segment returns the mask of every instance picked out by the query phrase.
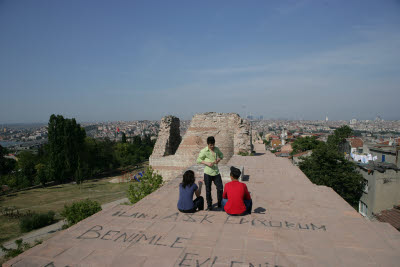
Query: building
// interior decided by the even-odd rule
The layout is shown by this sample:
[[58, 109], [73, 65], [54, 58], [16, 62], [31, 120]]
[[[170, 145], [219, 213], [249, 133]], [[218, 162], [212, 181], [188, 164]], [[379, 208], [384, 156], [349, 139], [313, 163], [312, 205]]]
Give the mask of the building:
[[389, 209], [400, 203], [400, 177], [399, 168], [394, 164], [382, 162], [380, 163], [369, 162], [368, 164], [358, 163], [359, 170], [363, 177], [366, 184], [364, 188], [364, 191], [359, 203], [359, 211], [362, 215], [372, 219], [377, 214], [383, 210]]
[[272, 139], [271, 142], [271, 148], [274, 149], [275, 149], [282, 145], [281, 140], [277, 139]]
[[290, 143], [282, 145], [281, 150], [281, 152], [288, 153], [290, 154], [293, 150], [291, 144], [292, 143]]
[[381, 222], [385, 222], [390, 224], [399, 231], [400, 231], [400, 207], [398, 204], [396, 207], [395, 205], [392, 209], [386, 210], [385, 210], [376, 215], [377, 220]]
[[394, 164], [398, 167], [400, 167], [399, 154], [400, 146], [380, 145], [375, 145], [370, 147], [369, 148], [370, 152], [373, 156], [377, 156], [378, 157], [378, 161], [383, 162], [393, 163]]
[[364, 152], [363, 146], [364, 148], [364, 143], [362, 139], [360, 138], [348, 138], [344, 144], [343, 145], [343, 152], [347, 153], [348, 154], [353, 153], [360, 154]]

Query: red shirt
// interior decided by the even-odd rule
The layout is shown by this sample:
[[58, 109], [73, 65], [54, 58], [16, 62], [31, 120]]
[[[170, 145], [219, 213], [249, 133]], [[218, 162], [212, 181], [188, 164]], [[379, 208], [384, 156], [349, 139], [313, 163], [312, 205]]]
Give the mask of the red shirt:
[[241, 214], [246, 211], [246, 207], [243, 201], [244, 200], [250, 200], [251, 198], [247, 188], [246, 184], [242, 183], [238, 181], [231, 181], [225, 185], [223, 194], [223, 198], [228, 200], [224, 208], [227, 213], [230, 214]]

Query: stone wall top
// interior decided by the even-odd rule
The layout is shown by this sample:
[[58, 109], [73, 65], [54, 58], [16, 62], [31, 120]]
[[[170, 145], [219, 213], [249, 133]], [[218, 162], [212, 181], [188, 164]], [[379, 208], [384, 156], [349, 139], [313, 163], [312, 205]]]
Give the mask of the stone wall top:
[[[220, 164], [226, 164], [232, 156], [241, 152], [250, 153], [252, 149], [251, 135], [250, 130], [250, 125], [248, 121], [244, 120], [236, 113], [225, 113], [207, 112], [194, 115], [187, 131], [174, 154], [169, 154], [165, 153], [168, 142], [172, 132], [173, 123], [166, 123], [172, 120], [163, 118], [161, 122], [162, 127], [153, 153], [150, 159], [150, 165], [156, 170], [160, 170], [165, 180], [176, 178], [173, 176], [179, 174], [188, 167], [196, 164], [196, 160], [200, 150], [207, 146], [206, 139], [210, 136], [214, 136], [216, 141], [216, 146], [224, 153], [224, 158]], [[180, 171], [172, 172], [171, 174], [170, 168], [165, 168], [170, 166], [181, 167]], [[169, 169], [168, 173], [163, 171]]]

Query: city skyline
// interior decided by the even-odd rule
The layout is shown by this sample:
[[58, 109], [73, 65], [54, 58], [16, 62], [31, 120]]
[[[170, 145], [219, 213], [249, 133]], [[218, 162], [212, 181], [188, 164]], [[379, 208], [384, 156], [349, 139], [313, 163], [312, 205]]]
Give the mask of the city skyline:
[[258, 1], [251, 3], [228, 1], [204, 1], [200, 2], [160, 1], [14, 1], [0, 1], [0, 103], [0, 124], [47, 122], [51, 114], [58, 114], [84, 122], [108, 121], [158, 120], [169, 113], [187, 121], [195, 114], [209, 111], [238, 113], [243, 117], [249, 115], [296, 120], [324, 120], [327, 115], [330, 121], [358, 119], [374, 119], [378, 115], [387, 120], [399, 120], [398, 105], [400, 94], [398, 71], [400, 64], [400, 22], [398, 1]]

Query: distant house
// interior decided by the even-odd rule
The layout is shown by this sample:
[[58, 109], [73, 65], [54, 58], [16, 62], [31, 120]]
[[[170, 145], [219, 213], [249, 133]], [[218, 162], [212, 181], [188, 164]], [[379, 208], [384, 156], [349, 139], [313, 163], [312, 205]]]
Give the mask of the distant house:
[[396, 166], [400, 168], [400, 164], [399, 153], [400, 148], [399, 146], [379, 145], [373, 145], [375, 146], [370, 146], [369, 149], [370, 153], [374, 156], [377, 156], [379, 162], [383, 162], [392, 163], [396, 165]]
[[12, 159], [16, 161], [18, 161], [18, 159], [15, 155], [11, 154], [7, 154], [9, 155], [5, 155], [4, 158]]
[[280, 144], [282, 144], [280, 139], [272, 139], [271, 142], [271, 147], [272, 149], [276, 149], [278, 147], [282, 145]]
[[354, 152], [363, 153], [363, 147], [364, 143], [362, 139], [358, 138], [351, 138], [353, 139], [349, 139], [351, 149], [351, 153], [356, 153]]
[[363, 145], [364, 147], [364, 143], [362, 139], [360, 138], [348, 138], [344, 144], [342, 145], [344, 146], [340, 146], [340, 150], [348, 154], [353, 153], [359, 154], [364, 152]]
[[358, 169], [362, 175], [366, 184], [359, 202], [359, 213], [369, 218], [374, 218], [374, 216], [384, 210], [389, 209], [400, 203], [400, 170], [394, 163], [371, 161], [367, 163], [357, 163]]
[[283, 145], [281, 148], [281, 152], [285, 153], [289, 153], [290, 154], [293, 150], [291, 144], [292, 143], [290, 143]]

